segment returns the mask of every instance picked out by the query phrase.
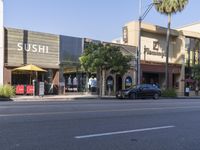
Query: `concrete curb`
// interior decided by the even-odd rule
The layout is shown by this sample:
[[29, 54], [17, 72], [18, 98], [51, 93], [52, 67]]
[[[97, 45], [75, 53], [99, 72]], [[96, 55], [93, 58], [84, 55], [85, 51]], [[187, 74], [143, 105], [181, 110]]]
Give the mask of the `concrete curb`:
[[200, 96], [191, 96], [193, 97], [187, 96], [183, 96], [185, 97], [177, 97], [177, 99], [200, 99]]
[[[57, 96], [46, 96], [42, 97], [36, 96], [21, 96], [8, 99], [10, 98], [0, 98], [0, 101], [67, 101], [74, 100], [89, 99], [87, 100], [95, 99], [102, 100], [100, 99], [112, 100], [116, 99], [117, 100], [115, 96], [106, 96], [100, 97], [97, 95], [75, 95], [61, 96], [55, 95]], [[200, 99], [200, 96], [191, 96], [193, 97], [187, 96], [178, 96], [180, 97], [172, 98], [160, 97], [160, 100], [165, 99]]]

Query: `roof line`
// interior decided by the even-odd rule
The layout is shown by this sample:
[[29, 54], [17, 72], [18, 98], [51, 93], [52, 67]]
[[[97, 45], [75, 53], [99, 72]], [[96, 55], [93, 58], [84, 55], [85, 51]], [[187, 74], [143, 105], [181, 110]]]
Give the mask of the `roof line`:
[[180, 27], [175, 28], [177, 29], [179, 29], [183, 28], [194, 25], [199, 24], [200, 24], [200, 21], [198, 21], [184, 25]]

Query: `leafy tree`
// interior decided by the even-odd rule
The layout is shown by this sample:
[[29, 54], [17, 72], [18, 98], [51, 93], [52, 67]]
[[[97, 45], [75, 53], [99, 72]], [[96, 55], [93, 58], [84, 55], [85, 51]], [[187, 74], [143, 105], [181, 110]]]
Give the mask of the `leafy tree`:
[[166, 88], [169, 88], [168, 77], [168, 65], [169, 49], [169, 45], [170, 33], [171, 19], [171, 15], [174, 14], [179, 11], [180, 12], [184, 9], [188, 2], [188, 0], [153, 0], [154, 3], [156, 3], [155, 7], [157, 11], [168, 16], [168, 27], [167, 31], [166, 46], [166, 59], [165, 76], [165, 84]]
[[200, 81], [200, 64], [197, 64], [193, 66], [192, 70], [193, 74], [193, 78], [196, 80]]
[[104, 95], [105, 79], [105, 73], [106, 71], [110, 71], [112, 73], [118, 73], [122, 75], [128, 71], [128, 69], [130, 69], [130, 62], [132, 58], [132, 56], [128, 55], [123, 55], [121, 51], [119, 46], [114, 46], [110, 44], [96, 43], [91, 42], [86, 45], [83, 55], [79, 58], [81, 63], [82, 68], [87, 72], [97, 72], [97, 75], [98, 73], [100, 79], [100, 83], [99, 86], [102, 85], [102, 89], [100, 86], [100, 94]]

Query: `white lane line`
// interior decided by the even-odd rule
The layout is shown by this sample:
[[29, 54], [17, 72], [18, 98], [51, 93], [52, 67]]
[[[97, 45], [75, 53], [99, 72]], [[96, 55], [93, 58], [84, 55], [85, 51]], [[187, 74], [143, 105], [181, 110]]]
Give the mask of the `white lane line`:
[[164, 129], [173, 128], [176, 126], [171, 125], [169, 126], [162, 126], [158, 127], [146, 128], [141, 129], [129, 130], [124, 131], [110, 132], [106, 133], [92, 134], [88, 135], [76, 136], [73, 138], [80, 139], [89, 138], [96, 137], [107, 136], [112, 135], [123, 134], [127, 133], [140, 132], [146, 131], [157, 130]]

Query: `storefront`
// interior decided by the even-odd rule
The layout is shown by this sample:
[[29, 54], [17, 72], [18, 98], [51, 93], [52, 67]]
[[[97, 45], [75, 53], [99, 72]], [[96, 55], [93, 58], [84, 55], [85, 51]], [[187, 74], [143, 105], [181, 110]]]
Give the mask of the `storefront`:
[[[33, 84], [31, 80], [37, 78], [37, 82], [41, 81], [45, 83], [45, 94], [58, 94], [61, 90], [60, 94], [67, 93], [82, 92], [98, 92], [99, 87], [100, 87], [97, 73], [93, 73], [87, 74], [82, 70], [79, 62], [79, 58], [84, 51], [84, 47], [87, 43], [89, 39], [80, 38], [42, 33], [10, 28], [4, 28], [4, 37], [5, 41], [4, 46], [4, 84], [8, 83], [15, 86], [20, 85], [28, 86]], [[164, 83], [165, 75], [165, 63], [166, 59], [165, 52], [165, 40], [166, 36], [165, 33], [166, 29], [151, 25], [147, 25], [143, 24], [142, 30], [141, 63], [141, 83], [152, 83], [157, 84], [162, 88]], [[192, 43], [199, 40], [192, 40], [196, 38], [187, 36], [186, 40], [184, 35], [181, 36], [177, 30], [171, 30], [169, 60], [169, 86], [175, 88], [179, 93], [184, 92], [185, 84], [185, 72], [188, 74], [191, 63], [199, 63], [198, 55], [200, 53], [192, 48]], [[105, 94], [110, 95], [114, 95], [116, 91], [127, 88], [135, 84], [135, 76], [136, 72], [135, 68], [136, 62], [136, 58], [131, 61], [131, 69], [126, 74], [122, 76], [118, 74], [110, 74], [110, 71], [106, 72], [105, 85]], [[121, 44], [114, 44], [119, 47], [124, 55], [136, 55], [136, 46], [130, 46], [126, 44], [137, 44], [136, 37], [132, 38], [129, 34], [130, 30], [135, 29], [130, 27], [134, 24], [129, 24], [125, 27], [128, 31], [124, 40], [126, 41], [125, 45]], [[17, 72], [13, 71], [14, 68], [26, 65], [33, 64], [46, 70], [46, 72]], [[186, 51], [183, 47], [186, 45], [187, 41], [190, 41], [190, 50]], [[192, 59], [185, 60], [185, 56]], [[136, 30], [133, 30], [136, 35]], [[25, 91], [24, 94], [28, 94]]]
[[106, 90], [105, 94], [108, 95], [115, 95], [117, 90], [118, 91], [124, 89], [130, 88], [131, 86], [135, 85], [135, 69], [132, 67], [131, 67], [128, 72], [123, 75], [123, 76], [119, 74], [111, 74], [108, 72], [106, 76], [106, 87], [105, 92]]
[[[33, 84], [31, 80], [36, 79], [45, 83], [45, 94], [58, 94], [61, 90], [60, 94], [64, 93], [87, 92], [98, 92], [100, 86], [99, 83], [98, 74], [94, 72], [87, 74], [82, 70], [79, 62], [79, 58], [84, 51], [84, 47], [88, 41], [95, 41], [93, 40], [66, 36], [35, 32], [24, 30], [8, 28], [4, 28], [4, 61], [3, 78], [4, 84], [19, 85], [29, 86]], [[193, 84], [193, 76], [191, 76], [191, 69], [194, 64], [199, 64], [200, 33], [194, 32], [186, 32], [179, 29], [182, 31], [175, 30], [171, 30], [169, 58], [169, 69], [168, 67], [169, 83], [170, 87], [174, 87], [181, 96], [183, 94], [187, 83], [194, 90], [195, 86]], [[156, 84], [162, 88], [164, 87], [165, 73], [165, 66], [166, 58], [165, 54], [166, 28], [144, 23], [142, 24], [141, 51], [141, 83], [152, 83]], [[135, 84], [136, 64], [136, 57], [131, 62], [131, 69], [124, 75], [112, 74], [107, 70], [105, 77], [105, 85], [104, 89], [106, 95], [114, 95], [116, 91], [127, 88]], [[124, 44], [114, 44], [115, 46], [119, 46], [123, 54], [136, 56], [137, 38], [137, 21], [129, 23], [123, 28], [126, 34], [123, 37]], [[12, 70], [18, 67], [23, 66], [33, 64], [38, 66], [47, 71], [44, 72], [16, 72]]]
[[82, 70], [80, 65], [79, 58], [81, 55], [83, 51], [84, 41], [82, 38], [71, 37], [67, 36], [60, 36], [60, 83], [63, 83], [64, 87], [64, 93], [72, 93], [82, 92], [80, 93], [86, 92], [86, 75], [83, 70]]
[[[59, 36], [50, 34], [35, 32], [24, 30], [9, 28], [4, 29], [5, 38], [4, 73], [4, 83], [10, 84], [16, 87], [24, 87], [24, 92], [20, 92], [15, 94], [34, 94], [29, 92], [27, 88], [33, 86], [33, 80], [36, 80], [36, 83], [43, 82], [45, 83], [45, 94], [58, 94], [59, 74]], [[24, 66], [29, 64], [33, 64], [46, 70], [45, 72], [41, 72], [29, 70], [27, 71], [24, 70], [18, 71], [13, 70], [18, 67]]]
[[[166, 37], [167, 29], [163, 27], [145, 23], [142, 23], [141, 30], [141, 62], [140, 60], [141, 66], [141, 83], [146, 83], [157, 84], [161, 88], [165, 87], [165, 83], [166, 49]], [[170, 33], [169, 52], [169, 57], [168, 74], [169, 84], [170, 88], [175, 88], [180, 95], [184, 95], [184, 82], [181, 80], [185, 78], [185, 69], [184, 58], [185, 54], [184, 45], [184, 36], [177, 30], [171, 29]], [[138, 47], [138, 22], [131, 22], [126, 24], [123, 28], [123, 41], [122, 43]]]
[[[116, 91], [118, 91], [122, 89], [128, 88], [134, 85], [135, 85], [136, 79], [135, 77], [136, 71], [135, 67], [136, 63], [136, 47], [128, 45], [114, 43], [110, 43], [106, 42], [93, 40], [89, 39], [85, 39], [84, 45], [85, 47], [88, 43], [89, 42], [93, 42], [98, 43], [100, 42], [104, 44], [111, 44], [111, 45], [119, 47], [123, 55], [129, 55], [133, 56], [132, 60], [128, 63], [130, 63], [130, 69], [123, 75], [121, 75], [117, 73], [111, 73], [110, 70], [106, 70], [105, 73], [105, 79], [102, 77], [102, 81], [104, 79], [103, 84], [105, 85], [100, 85], [100, 82], [97, 73], [93, 73], [89, 75], [89, 78], [97, 78], [97, 84], [94, 85], [97, 85], [97, 91], [98, 93], [98, 88], [102, 87], [102, 95], [115, 95], [116, 93]], [[102, 75], [103, 76], [103, 72]]]
[[198, 23], [194, 23], [194, 24], [186, 26], [183, 27], [179, 29], [182, 34], [184, 37], [184, 43], [185, 58], [184, 62], [185, 66], [185, 79], [182, 80], [183, 83], [185, 83], [185, 90], [188, 89], [189, 93], [189, 95], [196, 95], [199, 93], [199, 89], [200, 85], [199, 81], [195, 79], [193, 71], [193, 67], [200, 64], [200, 32], [199, 34], [200, 28], [200, 24]]
[[[4, 31], [5, 44], [4, 59], [4, 84], [10, 84], [16, 87], [16, 94], [23, 94], [21, 95], [34, 94], [32, 92], [33, 81], [36, 81], [36, 85], [39, 85], [40, 81], [44, 83], [45, 94], [58, 94], [75, 93], [79, 92], [83, 93], [86, 92], [97, 93], [99, 89], [98, 78], [95, 72], [86, 74], [81, 68], [79, 61], [79, 58], [83, 52], [84, 47], [87, 43], [86, 39], [79, 38], [66, 36], [49, 34], [17, 29], [9, 28], [5, 28]], [[114, 95], [115, 91], [129, 86], [133, 84], [134, 80], [134, 71], [132, 71], [126, 80], [124, 76], [110, 74], [108, 71], [106, 82], [106, 88], [104, 89], [107, 94]], [[119, 45], [122, 52], [126, 55], [135, 55], [135, 49], [131, 46]], [[46, 71], [41, 72], [36, 70], [17, 70], [15, 69], [22, 66], [31, 65], [31, 64], [35, 65], [45, 70]], [[134, 62], [129, 62], [132, 63], [132, 70], [134, 70], [133, 68]]]
[[[142, 70], [141, 69], [142, 75], [141, 77], [142, 81], [140, 82], [145, 83], [155, 84], [160, 88], [164, 86], [165, 72], [165, 65], [161, 63], [145, 63], [143, 62], [141, 66]], [[169, 64], [168, 69], [169, 81], [169, 85], [176, 89], [179, 89], [180, 84], [179, 80], [180, 80], [181, 65], [175, 65]]]

